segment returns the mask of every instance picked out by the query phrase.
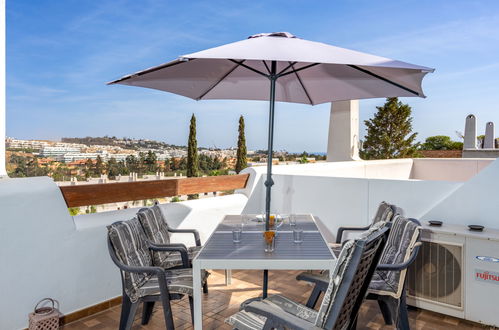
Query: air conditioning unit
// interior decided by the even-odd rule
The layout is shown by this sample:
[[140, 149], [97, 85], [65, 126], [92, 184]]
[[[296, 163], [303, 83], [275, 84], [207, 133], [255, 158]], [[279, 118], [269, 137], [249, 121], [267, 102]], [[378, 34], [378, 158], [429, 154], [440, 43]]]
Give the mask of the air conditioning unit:
[[499, 313], [497, 307], [499, 303], [499, 230], [486, 229], [482, 232], [472, 232], [465, 226], [447, 225], [445, 224], [441, 227], [425, 227], [422, 237], [423, 244], [416, 260], [409, 270], [407, 276], [407, 282], [408, 304], [421, 308], [460, 318], [495, 326], [499, 326]]

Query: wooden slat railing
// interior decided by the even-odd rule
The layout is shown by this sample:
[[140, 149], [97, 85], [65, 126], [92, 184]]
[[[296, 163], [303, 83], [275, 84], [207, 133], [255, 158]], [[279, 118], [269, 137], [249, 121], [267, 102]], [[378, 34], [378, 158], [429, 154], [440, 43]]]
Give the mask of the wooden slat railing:
[[100, 184], [89, 184], [66, 186], [61, 186], [60, 189], [68, 207], [74, 207], [95, 205], [118, 202], [131, 201], [183, 195], [245, 188], [250, 174], [240, 174], [238, 175], [229, 175], [208, 177], [167, 179], [161, 180], [144, 181]]

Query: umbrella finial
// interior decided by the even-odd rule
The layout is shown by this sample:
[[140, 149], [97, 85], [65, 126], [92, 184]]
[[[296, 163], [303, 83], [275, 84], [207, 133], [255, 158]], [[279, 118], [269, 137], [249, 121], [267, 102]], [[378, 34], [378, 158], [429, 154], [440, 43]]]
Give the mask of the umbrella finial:
[[248, 39], [262, 37], [278, 37], [293, 38], [297, 38], [296, 36], [288, 32], [274, 32], [270, 33], [261, 33], [249, 36]]

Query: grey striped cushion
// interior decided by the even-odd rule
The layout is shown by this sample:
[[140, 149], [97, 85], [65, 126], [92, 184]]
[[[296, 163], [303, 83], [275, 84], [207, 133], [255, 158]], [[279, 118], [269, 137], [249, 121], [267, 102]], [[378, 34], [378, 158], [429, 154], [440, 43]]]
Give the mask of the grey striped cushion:
[[[325, 294], [320, 308], [318, 312], [309, 308], [304, 305], [295, 302], [285, 297], [278, 295], [272, 295], [261, 302], [271, 305], [280, 309], [287, 313], [290, 313], [310, 322], [312, 327], [314, 325], [322, 327], [326, 320], [330, 310], [334, 302], [336, 294], [341, 283], [345, 272], [350, 263], [352, 254], [355, 249], [355, 245], [354, 241], [347, 241], [344, 245], [336, 264], [327, 290]], [[241, 311], [224, 320], [235, 328], [241, 330], [247, 330], [263, 329], [266, 319], [265, 317], [244, 311]], [[374, 228], [371, 232], [378, 229], [378, 226], [373, 226]]]
[[168, 231], [168, 226], [166, 221], [159, 206], [155, 205], [155, 206], [145, 209], [143, 209], [137, 213], [137, 216], [142, 225], [147, 236], [151, 241], [157, 244], [170, 244], [170, 234]]
[[[317, 317], [317, 311], [309, 308], [304, 305], [300, 304], [280, 295], [273, 295], [262, 301], [262, 303], [266, 304], [270, 307], [278, 308], [284, 312], [289, 313], [311, 322], [311, 326]], [[240, 330], [251, 329], [262, 329], [266, 321], [265, 317], [244, 311], [240, 311], [226, 319], [225, 322]]]
[[350, 240], [345, 243], [338, 257], [337, 262], [333, 271], [333, 274], [330, 278], [329, 284], [324, 296], [315, 321], [315, 325], [322, 328], [326, 321], [330, 311], [334, 303], [336, 296], [338, 290], [342, 282], [344, 275], [350, 264], [351, 259], [353, 253], [355, 249], [355, 244], [353, 240]]
[[[379, 262], [381, 264], [395, 264], [402, 263], [408, 259], [417, 240], [420, 228], [417, 224], [409, 220], [402, 216], [396, 216], [393, 222], [388, 239]], [[400, 297], [405, 278], [406, 270], [401, 271], [376, 271], [370, 284], [369, 288], [370, 292], [392, 296], [396, 298]]]
[[[150, 241], [156, 244], [170, 244], [170, 234], [168, 230], [168, 226], [165, 218], [159, 206], [156, 205], [150, 208], [145, 209], [137, 213], [138, 218], [144, 229], [146, 235]], [[183, 265], [180, 252], [158, 251], [153, 251], [152, 253], [154, 266], [155, 264], [167, 269]], [[200, 252], [201, 247], [188, 247], [188, 254], [190, 262]]]
[[[125, 265], [137, 267], [152, 266], [152, 260], [150, 252], [146, 244], [146, 237], [137, 218], [126, 221], [118, 222], [108, 226], [108, 234], [118, 259]], [[125, 291], [133, 303], [139, 298], [138, 291], [151, 277], [151, 275], [138, 273], [122, 272], [125, 284]]]
[[[170, 234], [168, 231], [168, 227], [161, 210], [156, 204], [155, 206], [148, 208], [137, 213], [138, 218], [141, 224], [148, 239], [152, 242], [156, 244], [170, 244]], [[153, 261], [155, 265], [164, 265], [168, 264], [168, 258], [172, 252], [164, 251], [153, 251]]]
[[[184, 265], [183, 264], [180, 252], [171, 252], [166, 260], [165, 259], [161, 265], [160, 263], [160, 266], [166, 269]], [[190, 261], [192, 261], [194, 257], [198, 256], [197, 255], [200, 251], [202, 247], [195, 246], [193, 247], [189, 247], [188, 250], [188, 256]]]
[[[193, 284], [192, 269], [187, 269], [174, 269], [166, 271], [166, 275], [168, 290], [170, 294], [176, 293], [191, 296], [193, 295]], [[141, 297], [152, 295], [160, 295], [160, 290], [159, 283], [157, 277], [151, 277], [138, 291], [138, 296]], [[205, 271], [202, 271], [202, 285], [205, 283], [209, 273]]]
[[234, 329], [243, 330], [262, 330], [266, 321], [266, 318], [260, 315], [253, 313], [244, 311], [240, 311], [226, 319], [225, 322], [233, 326]]
[[358, 240], [367, 239], [367, 238], [383, 228], [387, 224], [383, 220], [374, 224], [366, 231], [361, 234], [358, 239], [347, 241], [344, 245], [341, 251], [329, 282], [328, 287], [324, 295], [315, 324], [319, 327], [324, 328], [329, 314], [333, 305], [334, 305], [338, 291], [344, 279], [344, 276], [350, 265], [353, 254], [358, 247], [356, 243]]
[[394, 214], [390, 204], [387, 203], [383, 201], [378, 207], [377, 211], [373, 220], [372, 223], [383, 222], [385, 222], [390, 221]]

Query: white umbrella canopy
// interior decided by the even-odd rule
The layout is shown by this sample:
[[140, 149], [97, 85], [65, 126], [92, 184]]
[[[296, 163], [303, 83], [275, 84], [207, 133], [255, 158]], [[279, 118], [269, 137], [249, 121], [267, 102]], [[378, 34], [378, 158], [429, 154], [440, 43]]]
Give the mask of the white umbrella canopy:
[[430, 68], [298, 38], [286, 32], [255, 34], [244, 40], [182, 56], [176, 60], [125, 76], [107, 84], [119, 84], [144, 87], [170, 92], [194, 99], [268, 100], [270, 104], [269, 119], [267, 176], [266, 185], [266, 201], [267, 229], [270, 212], [270, 193], [272, 184], [272, 156], [275, 101], [298, 103], [314, 105], [332, 101], [386, 97], [424, 97], [421, 85], [424, 75], [435, 70]]
[[298, 103], [314, 105], [332, 101], [386, 97], [424, 97], [421, 85], [423, 77], [434, 69], [399, 61], [298, 38], [285, 32], [254, 35], [244, 40], [182, 56], [176, 60], [129, 75], [109, 83], [144, 87], [156, 89], [181, 95], [197, 100], [208, 99], [269, 100], [269, 76], [273, 73], [271, 63], [275, 61], [276, 84], [275, 89], [275, 101]]

